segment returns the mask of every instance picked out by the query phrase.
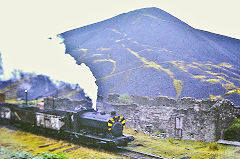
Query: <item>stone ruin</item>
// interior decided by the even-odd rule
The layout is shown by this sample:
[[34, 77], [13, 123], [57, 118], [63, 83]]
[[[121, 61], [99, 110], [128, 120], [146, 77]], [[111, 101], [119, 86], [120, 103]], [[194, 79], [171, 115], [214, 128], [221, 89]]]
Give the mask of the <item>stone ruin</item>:
[[92, 108], [92, 104], [91, 100], [86, 98], [87, 99], [79, 100], [73, 100], [65, 98], [59, 98], [48, 97], [44, 98], [44, 109], [53, 109], [70, 110], [70, 111], [77, 110], [83, 108], [83, 107], [87, 109], [91, 109]]
[[[109, 110], [115, 110], [117, 114], [125, 117], [127, 126], [138, 130], [145, 131], [152, 133], [161, 132], [166, 137], [173, 138], [194, 140], [211, 141], [216, 141], [224, 138], [224, 130], [230, 126], [233, 122], [234, 118], [240, 117], [240, 108], [235, 106], [228, 100], [219, 100], [205, 99], [199, 100], [191, 98], [184, 98], [177, 100], [165, 97], [158, 97], [154, 98], [146, 97], [135, 96], [131, 96], [132, 104], [125, 104], [120, 101], [117, 94], [112, 94], [107, 98], [107, 102], [111, 105]], [[103, 108], [101, 107], [97, 107], [101, 111]], [[104, 108], [105, 111], [108, 109]]]
[[[109, 113], [114, 110], [116, 111], [118, 115], [124, 116], [126, 120], [126, 126], [142, 131], [154, 134], [160, 132], [159, 136], [165, 137], [191, 140], [216, 141], [220, 139], [224, 139], [224, 130], [233, 124], [234, 118], [240, 118], [240, 107], [236, 107], [228, 100], [219, 100], [205, 99], [199, 100], [191, 98], [183, 98], [177, 100], [165, 97], [158, 97], [154, 98], [137, 96], [130, 96], [131, 100], [131, 104], [125, 104], [118, 99], [120, 95], [114, 94], [113, 95], [109, 95], [105, 103], [101, 101], [97, 103], [97, 110]], [[48, 97], [44, 99], [44, 109], [51, 109], [74, 110], [83, 108], [92, 109], [92, 104], [90, 100], [86, 99], [80, 101], [60, 98]]]

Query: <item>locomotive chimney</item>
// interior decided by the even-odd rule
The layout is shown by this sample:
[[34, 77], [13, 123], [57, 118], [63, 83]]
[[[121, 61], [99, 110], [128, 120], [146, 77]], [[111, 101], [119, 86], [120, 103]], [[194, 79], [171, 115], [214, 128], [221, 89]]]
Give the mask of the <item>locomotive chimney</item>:
[[25, 92], [25, 100], [27, 106], [28, 104], [28, 90], [26, 88], [24, 92]]
[[116, 111], [111, 111], [111, 115], [114, 116], [116, 115]]

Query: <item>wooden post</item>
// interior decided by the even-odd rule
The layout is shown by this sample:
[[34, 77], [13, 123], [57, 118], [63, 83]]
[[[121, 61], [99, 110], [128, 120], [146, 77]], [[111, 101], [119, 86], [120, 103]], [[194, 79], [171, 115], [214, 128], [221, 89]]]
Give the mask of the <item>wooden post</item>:
[[5, 102], [5, 94], [4, 93], [0, 93], [0, 102]]

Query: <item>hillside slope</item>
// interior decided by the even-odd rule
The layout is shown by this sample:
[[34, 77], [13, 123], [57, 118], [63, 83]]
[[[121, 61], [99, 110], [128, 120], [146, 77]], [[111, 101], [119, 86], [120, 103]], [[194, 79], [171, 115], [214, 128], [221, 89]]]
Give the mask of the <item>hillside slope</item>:
[[240, 94], [231, 94], [226, 92], [239, 90], [240, 84], [240, 40], [235, 39], [195, 29], [185, 23], [165, 12], [157, 8], [146, 8], [119, 15], [107, 20], [60, 34], [64, 39], [66, 47], [66, 52], [72, 55], [79, 64], [84, 63], [91, 68], [92, 72], [97, 79], [97, 84], [99, 87], [99, 95], [107, 96], [109, 93], [128, 94], [132, 94], [144, 96], [157, 96], [161, 95], [178, 98], [184, 97], [207, 98], [225, 98], [229, 99], [237, 105], [240, 105]]
[[235, 93], [240, 87], [240, 40], [227, 37], [195, 29], [171, 15], [157, 8], [144, 8], [119, 15], [107, 20], [59, 34], [64, 38], [64, 42], [66, 46], [66, 53], [70, 54], [74, 57], [78, 64], [83, 63], [89, 66], [94, 75], [97, 79], [97, 84], [99, 87], [99, 95], [106, 97], [109, 93], [130, 94], [155, 97], [160, 95], [178, 98], [184, 97], [205, 98], [225, 98], [229, 99], [237, 105], [240, 105], [240, 94]]
[[85, 95], [82, 89], [78, 87], [79, 88], [74, 88], [69, 84], [62, 82], [61, 84], [57, 85], [47, 76], [42, 75], [38, 75], [27, 73], [22, 72], [19, 79], [13, 78], [6, 81], [0, 81], [0, 93], [4, 93], [6, 96], [6, 100], [9, 101], [21, 100], [25, 100], [25, 89], [29, 90], [28, 91], [28, 100], [35, 100], [50, 96], [53, 97], [57, 97], [75, 99], [85, 99]]

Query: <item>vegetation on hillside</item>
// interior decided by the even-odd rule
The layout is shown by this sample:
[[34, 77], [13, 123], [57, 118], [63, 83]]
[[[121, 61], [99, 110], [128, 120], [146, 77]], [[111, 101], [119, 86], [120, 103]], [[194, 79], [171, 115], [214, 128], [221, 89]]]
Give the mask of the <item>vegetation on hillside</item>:
[[118, 98], [118, 99], [121, 103], [128, 104], [132, 104], [133, 102], [132, 98], [130, 98], [132, 97], [127, 94], [122, 94], [124, 95], [120, 95]]
[[[7, 103], [17, 104], [22, 105], [26, 105], [26, 101], [24, 100], [20, 100], [12, 99], [10, 100], [6, 100]], [[28, 105], [32, 106], [36, 106], [37, 104], [38, 103], [43, 101], [43, 99], [37, 99], [39, 100], [34, 100], [28, 101]]]
[[240, 94], [240, 89], [235, 89], [233, 90], [229, 91], [224, 95], [235, 94]]

